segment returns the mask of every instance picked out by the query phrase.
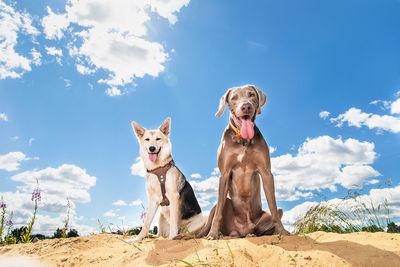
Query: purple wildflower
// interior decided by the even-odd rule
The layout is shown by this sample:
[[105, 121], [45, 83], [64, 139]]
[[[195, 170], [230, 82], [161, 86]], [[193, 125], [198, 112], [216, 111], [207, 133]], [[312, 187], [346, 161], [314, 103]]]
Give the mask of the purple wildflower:
[[11, 219], [7, 221], [6, 224], [7, 227], [11, 227], [13, 224], [12, 220]]
[[2, 209], [6, 209], [6, 203], [4, 203], [3, 196], [1, 198], [1, 203], [0, 208]]
[[40, 201], [41, 199], [41, 195], [39, 189], [35, 189], [32, 193], [31, 201], [32, 200], [33, 201], [37, 201], [35, 200]]
[[65, 227], [61, 230], [64, 232], [65, 232], [69, 229], [66, 227]]
[[146, 211], [143, 211], [141, 214], [140, 218], [143, 219], [146, 217], [147, 213]]

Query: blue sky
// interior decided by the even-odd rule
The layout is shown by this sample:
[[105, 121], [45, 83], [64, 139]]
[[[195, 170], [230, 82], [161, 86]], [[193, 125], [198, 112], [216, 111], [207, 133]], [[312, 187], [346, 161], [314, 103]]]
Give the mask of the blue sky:
[[[284, 222], [287, 226], [310, 205], [321, 200], [320, 193], [331, 199], [345, 196], [348, 189], [356, 189], [378, 201], [385, 197], [390, 198], [395, 222], [400, 218], [399, 162], [400, 158], [400, 31], [400, 1], [355, 1], [192, 1], [188, 0], [152, 1], [44, 1], [39, 2], [0, 0], [0, 191], [13, 213], [16, 225], [26, 223], [33, 209], [29, 194], [35, 186], [35, 178], [39, 178], [43, 193], [36, 232], [52, 233], [65, 217], [67, 198], [72, 202], [72, 224], [83, 233], [96, 232], [97, 218], [106, 223], [138, 225], [141, 211], [140, 200], [146, 207], [145, 179], [140, 176], [139, 146], [130, 126], [132, 119], [148, 129], [157, 128], [167, 116], [172, 118], [172, 148], [175, 161], [191, 182], [204, 210], [209, 210], [215, 201], [218, 175], [215, 171], [217, 151], [221, 135], [227, 123], [228, 113], [219, 119], [214, 117], [221, 95], [230, 87], [252, 83], [265, 92], [268, 99], [256, 121], [272, 151], [272, 167], [275, 175], [278, 204], [286, 211]], [[393, 181], [389, 188], [377, 188], [389, 178]]]

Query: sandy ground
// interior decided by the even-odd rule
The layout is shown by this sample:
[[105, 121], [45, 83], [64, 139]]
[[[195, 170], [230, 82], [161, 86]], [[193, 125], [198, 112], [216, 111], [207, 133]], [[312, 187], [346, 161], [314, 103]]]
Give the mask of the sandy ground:
[[326, 266], [377, 266], [381, 267], [400, 266], [400, 234], [374, 233], [335, 234], [331, 233], [317, 232], [309, 235], [281, 237], [276, 236], [252, 237], [240, 239], [225, 239], [214, 241], [204, 239], [188, 240], [167, 240], [162, 238], [146, 239], [141, 243], [129, 244], [123, 240], [129, 237], [107, 234], [99, 234], [86, 237], [63, 239], [46, 240], [31, 244], [19, 244], [0, 248], [0, 266], [27, 266], [31, 267], [46, 266], [185, 266]]

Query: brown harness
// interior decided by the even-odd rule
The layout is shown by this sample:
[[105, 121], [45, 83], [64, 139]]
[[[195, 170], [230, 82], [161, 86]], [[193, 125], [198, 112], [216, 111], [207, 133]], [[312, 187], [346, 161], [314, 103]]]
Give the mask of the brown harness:
[[166, 174], [169, 169], [175, 165], [173, 160], [172, 160], [164, 166], [156, 168], [156, 169], [149, 171], [151, 170], [147, 170], [147, 172], [153, 174], [157, 176], [160, 183], [162, 196], [163, 198], [161, 203], [159, 204], [162, 206], [169, 206], [170, 203], [167, 197], [166, 196], [166, 190], [165, 186], [166, 178]]

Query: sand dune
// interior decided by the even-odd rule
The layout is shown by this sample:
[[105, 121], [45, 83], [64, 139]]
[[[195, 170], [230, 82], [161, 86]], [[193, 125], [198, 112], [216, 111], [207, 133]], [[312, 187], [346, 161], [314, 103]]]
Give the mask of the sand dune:
[[187, 266], [191, 264], [195, 266], [334, 266], [400, 266], [400, 234], [369, 233], [338, 234], [319, 232], [303, 236], [296, 236], [280, 237], [276, 236], [252, 237], [241, 239], [225, 239], [214, 241], [204, 239], [188, 240], [167, 240], [162, 238], [146, 239], [141, 243], [132, 245], [125, 242], [128, 237], [108, 234], [101, 234], [78, 238], [46, 240], [31, 244], [19, 244], [0, 248], [0, 266], [142, 266]]

